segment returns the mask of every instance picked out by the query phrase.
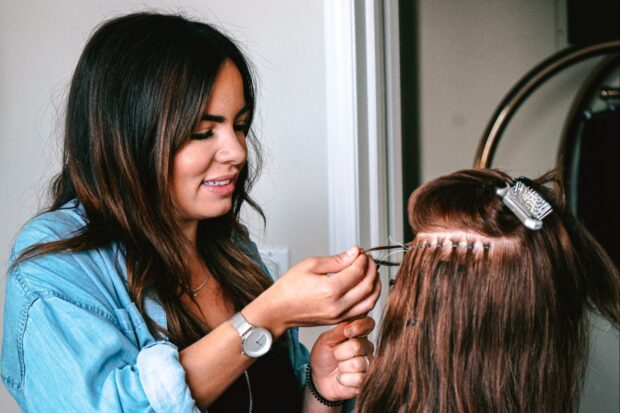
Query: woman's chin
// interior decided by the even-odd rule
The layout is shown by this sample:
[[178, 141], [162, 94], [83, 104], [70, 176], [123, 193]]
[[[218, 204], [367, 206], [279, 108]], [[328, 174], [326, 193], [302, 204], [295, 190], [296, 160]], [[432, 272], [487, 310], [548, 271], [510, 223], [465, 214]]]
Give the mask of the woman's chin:
[[232, 202], [229, 202], [224, 205], [218, 206], [216, 207], [212, 205], [208, 210], [200, 211], [199, 215], [201, 216], [201, 219], [208, 219], [217, 218], [225, 215], [231, 211], [232, 206]]

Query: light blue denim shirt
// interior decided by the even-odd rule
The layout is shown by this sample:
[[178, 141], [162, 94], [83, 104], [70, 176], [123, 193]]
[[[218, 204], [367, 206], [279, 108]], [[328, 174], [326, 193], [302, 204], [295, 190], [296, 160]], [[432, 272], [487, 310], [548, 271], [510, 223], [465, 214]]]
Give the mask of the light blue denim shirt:
[[[186, 382], [177, 347], [169, 341], [154, 338], [129, 295], [123, 256], [117, 246], [113, 246], [81, 253], [47, 254], [24, 262], [11, 268], [7, 276], [1, 368], [3, 383], [25, 412], [198, 412]], [[9, 266], [24, 249], [37, 243], [65, 239], [81, 229], [86, 223], [83, 210], [77, 203], [70, 203], [62, 209], [37, 216], [24, 227], [18, 236], [11, 254]], [[300, 385], [304, 383], [304, 372], [309, 352], [299, 343], [297, 329], [288, 330], [290, 341], [289, 356]], [[146, 303], [147, 314], [161, 325], [166, 326], [165, 311], [154, 299]], [[260, 262], [256, 246], [252, 243], [239, 246]]]

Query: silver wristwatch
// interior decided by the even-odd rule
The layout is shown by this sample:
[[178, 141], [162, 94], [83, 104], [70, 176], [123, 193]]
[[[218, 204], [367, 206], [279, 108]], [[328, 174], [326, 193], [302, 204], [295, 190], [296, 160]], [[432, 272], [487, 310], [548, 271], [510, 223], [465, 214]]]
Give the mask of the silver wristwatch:
[[253, 358], [259, 357], [267, 353], [271, 347], [273, 339], [271, 334], [266, 328], [256, 327], [249, 323], [241, 313], [237, 312], [229, 321], [241, 337], [243, 354]]

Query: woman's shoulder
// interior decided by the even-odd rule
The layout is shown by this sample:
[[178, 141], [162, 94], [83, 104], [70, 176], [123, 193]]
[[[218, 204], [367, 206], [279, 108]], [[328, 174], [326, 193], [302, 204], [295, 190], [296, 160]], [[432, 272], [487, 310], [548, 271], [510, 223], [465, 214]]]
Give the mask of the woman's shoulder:
[[83, 209], [79, 203], [73, 201], [56, 210], [39, 214], [23, 226], [16, 239], [9, 263], [8, 285], [12, 278], [26, 294], [62, 296], [72, 300], [106, 302], [110, 296], [117, 297], [119, 290], [124, 290], [124, 262], [117, 247], [113, 245], [103, 248], [80, 252], [68, 252], [64, 251], [47, 253], [16, 261], [24, 251], [31, 247], [42, 244], [67, 239], [77, 234], [86, 226], [87, 222]]
[[66, 239], [74, 235], [85, 227], [87, 222], [85, 213], [81, 204], [76, 200], [69, 202], [58, 209], [41, 213], [28, 221], [21, 229], [18, 233], [11, 254], [11, 262], [19, 256], [22, 252], [31, 247], [38, 244]]

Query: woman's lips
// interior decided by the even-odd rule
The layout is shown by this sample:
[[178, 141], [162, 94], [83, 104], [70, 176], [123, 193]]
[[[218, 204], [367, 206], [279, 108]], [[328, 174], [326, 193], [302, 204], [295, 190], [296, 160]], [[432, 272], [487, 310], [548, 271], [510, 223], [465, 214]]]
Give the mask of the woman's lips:
[[228, 177], [220, 177], [210, 180], [203, 180], [202, 186], [211, 192], [220, 195], [224, 196], [229, 195], [234, 191], [235, 186], [236, 176], [232, 176]]

